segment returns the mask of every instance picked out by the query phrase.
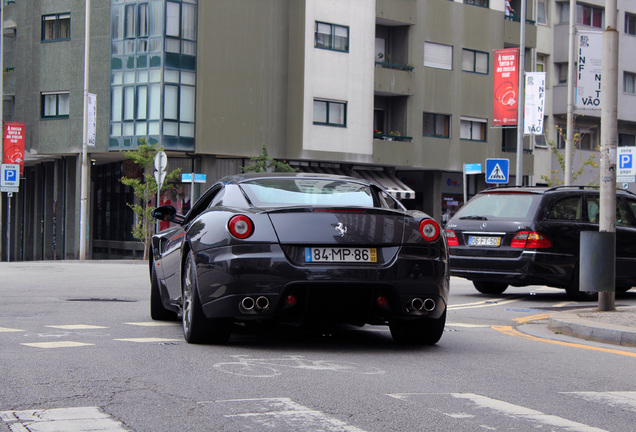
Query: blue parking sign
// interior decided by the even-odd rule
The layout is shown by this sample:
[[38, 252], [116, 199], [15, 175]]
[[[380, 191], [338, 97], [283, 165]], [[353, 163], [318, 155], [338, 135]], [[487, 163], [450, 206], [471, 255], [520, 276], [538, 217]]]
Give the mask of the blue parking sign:
[[0, 172], [0, 186], [5, 187], [19, 187], [19, 174], [20, 164], [2, 164]]

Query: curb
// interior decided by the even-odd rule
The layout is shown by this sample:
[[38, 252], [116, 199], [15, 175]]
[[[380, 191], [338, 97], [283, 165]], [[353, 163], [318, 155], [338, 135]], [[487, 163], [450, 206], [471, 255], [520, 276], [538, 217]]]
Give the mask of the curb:
[[593, 309], [588, 310], [580, 310], [576, 313], [572, 312], [560, 312], [552, 314], [549, 319], [548, 328], [553, 331], [560, 332], [565, 335], [593, 341], [602, 342], [623, 346], [636, 347], [636, 328], [622, 325], [614, 324], [610, 322], [597, 321], [579, 316], [580, 312], [597, 312]]

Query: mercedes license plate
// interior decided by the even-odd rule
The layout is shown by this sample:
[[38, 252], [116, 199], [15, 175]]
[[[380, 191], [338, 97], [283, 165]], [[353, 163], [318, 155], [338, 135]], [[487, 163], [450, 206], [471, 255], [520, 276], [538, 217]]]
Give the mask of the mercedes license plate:
[[373, 263], [377, 262], [377, 252], [376, 248], [353, 248], [349, 247], [343, 248], [319, 247], [313, 247], [309, 248], [305, 248], [305, 262], [350, 262]]
[[470, 246], [477, 246], [496, 247], [500, 246], [501, 241], [501, 237], [474, 236], [470, 236], [468, 244]]

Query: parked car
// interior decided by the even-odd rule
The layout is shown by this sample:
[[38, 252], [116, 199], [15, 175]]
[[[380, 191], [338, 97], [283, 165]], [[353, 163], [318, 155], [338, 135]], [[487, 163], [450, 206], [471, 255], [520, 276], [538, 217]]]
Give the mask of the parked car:
[[151, 318], [159, 320], [172, 319], [181, 314], [185, 339], [189, 342], [226, 343], [230, 337], [233, 323], [254, 324], [273, 322], [297, 325], [307, 322], [338, 322], [356, 324], [388, 324], [394, 340], [399, 343], [435, 344], [444, 330], [449, 286], [448, 251], [440, 225], [425, 213], [408, 210], [375, 183], [343, 176], [304, 174], [263, 173], [225, 177], [208, 189], [185, 216], [178, 215], [173, 206], [160, 206], [152, 212], [156, 219], [173, 221], [177, 225], [153, 236], [150, 263], [151, 294]]
[[[570, 297], [579, 299], [589, 297], [579, 291], [579, 258], [580, 232], [585, 231], [599, 231], [599, 189], [581, 186], [561, 187], [508, 187], [488, 189], [477, 194], [449, 221], [445, 228], [451, 259], [451, 274], [471, 280], [478, 291], [487, 294], [501, 294], [510, 286], [545, 285], [565, 289]], [[636, 195], [626, 191], [617, 191], [616, 224], [616, 291], [628, 291], [636, 282]]]

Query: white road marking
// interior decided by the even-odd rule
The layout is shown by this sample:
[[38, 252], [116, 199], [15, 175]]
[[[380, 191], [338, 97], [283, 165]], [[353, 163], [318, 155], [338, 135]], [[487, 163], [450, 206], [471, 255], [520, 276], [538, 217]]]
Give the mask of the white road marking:
[[[480, 408], [486, 408], [506, 416], [540, 424], [534, 427], [538, 429], [547, 426], [560, 428], [572, 432], [607, 432], [606, 430], [598, 428], [557, 416], [544, 413], [540, 411], [473, 393], [443, 393], [439, 394], [425, 393], [400, 393], [398, 394], [387, 394], [387, 396], [400, 400], [409, 400], [419, 396], [434, 396], [438, 398], [442, 395], [449, 395], [456, 399], [469, 401], [473, 404]], [[458, 419], [469, 419], [475, 417], [469, 413], [454, 413], [442, 413], [445, 415]], [[635, 394], [629, 394], [628, 398], [636, 398]], [[483, 428], [490, 428], [486, 425], [479, 425]], [[627, 400], [623, 396], [622, 403]], [[621, 394], [630, 393], [634, 392], [625, 392]], [[574, 393], [579, 395], [582, 393]]]
[[181, 325], [181, 323], [173, 322], [149, 321], [151, 322], [130, 322], [124, 323], [124, 324], [136, 326], [155, 327], [170, 326], [174, 326]]
[[258, 431], [273, 430], [317, 431], [328, 432], [366, 432], [361, 429], [329, 416], [320, 411], [313, 410], [297, 403], [288, 398], [263, 398], [261, 399], [245, 399], [223, 400], [204, 402], [198, 402], [202, 404], [210, 403], [227, 404], [229, 409], [240, 410], [247, 408], [251, 411], [223, 415], [227, 418], [231, 419], [240, 425], [244, 425], [246, 430], [253, 430], [256, 426]]
[[0, 333], [5, 332], [21, 332], [25, 331], [25, 330], [9, 328], [0, 327]]
[[27, 343], [22, 343], [22, 345], [39, 348], [65, 348], [85, 346], [90, 346], [95, 344], [69, 341], [58, 341], [56, 342], [49, 342]]
[[453, 310], [469, 309], [486, 307], [499, 306], [515, 302], [521, 301], [523, 298], [523, 296], [518, 297], [506, 300], [502, 300], [494, 299], [471, 303], [456, 305], [451, 305], [446, 308]]
[[472, 328], [489, 328], [492, 326], [490, 325], [478, 324], [458, 323], [447, 322], [445, 326], [461, 327]]
[[533, 422], [541, 423], [545, 425], [567, 428], [571, 431], [592, 432], [607, 432], [607, 431], [560, 417], [543, 413], [539, 411], [484, 396], [471, 393], [451, 393], [452, 397], [469, 400], [481, 407], [488, 408], [499, 412], [505, 415], [519, 418], [523, 418]]
[[67, 408], [43, 410], [6, 411], [0, 412], [0, 419], [7, 423], [11, 431], [16, 432], [58, 432], [81, 431], [93, 431], [116, 432], [127, 430], [122, 423], [113, 419], [109, 416], [101, 411], [98, 407], [78, 407], [76, 408]]
[[83, 330], [100, 329], [104, 329], [109, 327], [91, 325], [79, 324], [75, 324], [73, 325], [47, 325], [44, 327], [51, 328], [70, 330]]
[[173, 342], [182, 341], [182, 339], [159, 338], [154, 337], [151, 337], [147, 338], [133, 338], [115, 339], [113, 340], [120, 341], [130, 342], [141, 343], [152, 343], [169, 342]]
[[563, 392], [563, 394], [570, 394], [592, 402], [604, 403], [613, 407], [624, 409], [634, 412], [636, 412], [636, 392], [632, 391], [623, 392], [615, 391], [613, 392]]

